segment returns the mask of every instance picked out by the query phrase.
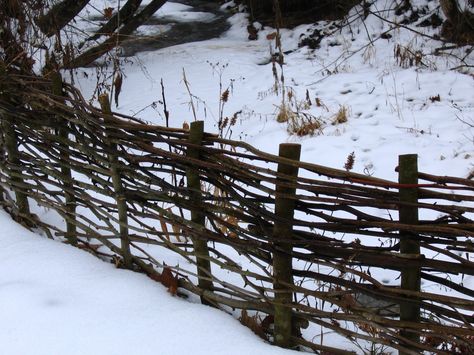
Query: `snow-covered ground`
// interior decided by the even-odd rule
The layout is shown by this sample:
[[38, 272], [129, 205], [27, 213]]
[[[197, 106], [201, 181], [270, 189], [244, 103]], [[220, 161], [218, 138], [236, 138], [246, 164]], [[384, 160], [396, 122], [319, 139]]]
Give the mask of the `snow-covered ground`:
[[[467, 54], [468, 47], [446, 51], [446, 55], [434, 56], [435, 49], [443, 47], [444, 43], [428, 39], [401, 27], [389, 30], [395, 26], [370, 14], [364, 21], [356, 20], [358, 8], [349, 13], [349, 24], [339, 30], [330, 23], [303, 25], [291, 30], [282, 30], [282, 48], [285, 53], [283, 69], [286, 93], [292, 92], [291, 109], [299, 112], [299, 121], [305, 113], [324, 122], [314, 136], [299, 136], [288, 134], [286, 123], [278, 123], [276, 119], [282, 102], [281, 91], [274, 92], [275, 80], [272, 72], [271, 55], [277, 51], [274, 40], [267, 39], [275, 30], [268, 27], [260, 31], [258, 41], [248, 41], [246, 14], [239, 13], [231, 17], [232, 28], [217, 39], [175, 46], [151, 52], [143, 52], [121, 65], [125, 76], [118, 111], [140, 117], [150, 122], [164, 125], [161, 84], [163, 78], [171, 126], [178, 127], [195, 119], [191, 107], [191, 100], [197, 110], [196, 118], [206, 122], [206, 130], [217, 132], [220, 93], [230, 87], [229, 101], [224, 105], [223, 116], [231, 117], [237, 112], [237, 123], [232, 128], [232, 138], [244, 140], [267, 152], [276, 153], [280, 142], [302, 143], [302, 160], [342, 169], [348, 153], [355, 152], [356, 162], [353, 171], [396, 180], [395, 168], [399, 154], [418, 153], [420, 171], [467, 177], [473, 167], [474, 147], [474, 131], [468, 124], [474, 123], [474, 82], [472, 73], [464, 74], [452, 69], [464, 64], [456, 58], [465, 57], [465, 64], [473, 65], [474, 53]], [[298, 48], [300, 38], [317, 30], [332, 34], [323, 38], [318, 49]], [[187, 21], [190, 9], [179, 4], [168, 3], [157, 15], [163, 17], [171, 13], [175, 19], [182, 13], [183, 21]], [[403, 16], [395, 16], [386, 1], [376, 1], [370, 9], [394, 21], [401, 21]], [[437, 2], [411, 1], [416, 8], [426, 7], [426, 15], [418, 23], [436, 11]], [[80, 81], [84, 93], [91, 95], [96, 83], [94, 74], [88, 69], [89, 79]], [[347, 123], [332, 124], [341, 107], [347, 111]], [[440, 28], [410, 26], [417, 31], [431, 35], [438, 33]], [[418, 52], [421, 62], [410, 66], [409, 61]], [[184, 83], [183, 71], [189, 83], [192, 100]], [[379, 38], [385, 31], [391, 38]], [[277, 65], [277, 77], [281, 76], [281, 68]], [[306, 104], [307, 93], [312, 104]]]
[[117, 269], [111, 264], [105, 263], [85, 252], [36, 235], [14, 222], [4, 211], [0, 211], [0, 340], [0, 354], [11, 355], [83, 355], [87, 354], [116, 355], [129, 354], [138, 355], [157, 354], [168, 355], [251, 354], [272, 355], [296, 353], [278, 348], [265, 343], [231, 316], [220, 311], [171, 296], [162, 285], [153, 281], [144, 275]]
[[[364, 21], [358, 20], [355, 8], [348, 17], [350, 24], [338, 30], [329, 23], [300, 26], [291, 30], [281, 30], [285, 65], [276, 67], [279, 89], [275, 91], [275, 77], [272, 70], [271, 55], [277, 51], [271, 28], [260, 29], [258, 41], [248, 41], [246, 16], [240, 12], [230, 17], [232, 28], [217, 39], [180, 45], [154, 51], [140, 53], [122, 63], [124, 81], [117, 111], [139, 117], [149, 122], [164, 125], [161, 79], [164, 83], [167, 108], [170, 112], [170, 126], [179, 127], [195, 119], [205, 120], [207, 131], [218, 132], [219, 102], [222, 92], [229, 88], [229, 99], [222, 107], [222, 117], [236, 117], [235, 125], [222, 133], [227, 137], [243, 140], [267, 152], [276, 153], [281, 142], [302, 143], [302, 160], [341, 169], [348, 155], [354, 151], [356, 160], [353, 171], [395, 180], [398, 154], [418, 153], [420, 170], [429, 173], [467, 177], [473, 168], [474, 156], [474, 78], [468, 67], [452, 70], [463, 64], [457, 58], [465, 56], [464, 64], [474, 65], [473, 53], [467, 55], [466, 48], [448, 50], [446, 55], [434, 56], [434, 50], [445, 45], [400, 27], [390, 30], [394, 25], [370, 14]], [[10, 354], [220, 354], [224, 353], [275, 354], [287, 352], [264, 343], [229, 315], [172, 297], [162, 287], [145, 276], [117, 269], [84, 252], [34, 235], [11, 222], [8, 216], [0, 212], [0, 291], [1, 353]], [[288, 132], [288, 123], [276, 122], [282, 101], [281, 79], [283, 69], [285, 100], [297, 123], [309, 118], [321, 122], [321, 127], [312, 135], [299, 136]], [[212, 14], [193, 13], [188, 6], [169, 2], [155, 15], [175, 21], [208, 20]], [[78, 70], [77, 80], [87, 99], [93, 95], [96, 82], [111, 75], [104, 67], [97, 73], [91, 68]], [[298, 47], [299, 38], [316, 30], [331, 33], [324, 37], [316, 50]], [[403, 20], [387, 10], [392, 2], [378, 0], [370, 8], [394, 22]], [[426, 18], [436, 11], [436, 2], [417, 0], [412, 2], [418, 9], [426, 5]], [[168, 26], [146, 26], [138, 35], [166, 33]], [[413, 27], [431, 36], [439, 31], [430, 27]], [[112, 1], [96, 0], [96, 10], [110, 6]], [[334, 122], [338, 112], [345, 112], [347, 122]], [[409, 64], [415, 53], [420, 60], [418, 64]], [[44, 211], [37, 209], [38, 215], [48, 218]], [[184, 74], [190, 87], [185, 86]]]

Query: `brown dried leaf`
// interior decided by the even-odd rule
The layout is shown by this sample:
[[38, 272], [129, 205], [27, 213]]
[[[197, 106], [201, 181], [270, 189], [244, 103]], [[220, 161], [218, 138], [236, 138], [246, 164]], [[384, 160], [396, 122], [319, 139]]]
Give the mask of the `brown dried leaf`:
[[376, 337], [379, 333], [380, 332], [379, 329], [369, 324], [363, 323], [359, 323], [358, 326], [359, 328], [368, 334], [374, 337]]
[[118, 102], [122, 87], [123, 79], [122, 75], [119, 73], [118, 73], [115, 78], [114, 83], [114, 99], [116, 107], [118, 107]]
[[[237, 217], [233, 216], [228, 216], [225, 221], [233, 226], [237, 227], [238, 225], [239, 219]], [[235, 232], [231, 232], [227, 235], [231, 238], [237, 238], [237, 234]]]
[[104, 8], [103, 13], [104, 13], [104, 17], [107, 19], [111, 19], [113, 15], [113, 8], [111, 7], [106, 7], [108, 8]]
[[245, 326], [252, 330], [256, 335], [265, 340], [268, 340], [267, 336], [261, 324], [259, 323], [259, 319], [257, 315], [251, 316], [249, 316], [246, 310], [242, 310], [241, 316], [239, 319], [240, 323]]
[[266, 36], [267, 40], [271, 40], [270, 41], [275, 39], [277, 35], [277, 32], [273, 32], [271, 33]]
[[78, 247], [80, 249], [92, 251], [96, 252], [99, 248], [103, 246], [102, 244], [96, 244], [84, 243], [82, 244], [78, 244], [77, 248]]
[[162, 272], [161, 275], [156, 273], [157, 274], [148, 274], [149, 277], [155, 281], [159, 282], [163, 285], [168, 288], [168, 292], [169, 292], [173, 295], [177, 295], [178, 283], [178, 277], [174, 276], [170, 268], [169, 267], [165, 267]]
[[162, 279], [161, 283], [166, 287], [168, 288], [168, 292], [169, 292], [173, 295], [177, 294], [178, 285], [178, 281], [177, 277], [173, 275], [170, 268], [166, 267], [163, 269], [162, 276], [161, 274]]

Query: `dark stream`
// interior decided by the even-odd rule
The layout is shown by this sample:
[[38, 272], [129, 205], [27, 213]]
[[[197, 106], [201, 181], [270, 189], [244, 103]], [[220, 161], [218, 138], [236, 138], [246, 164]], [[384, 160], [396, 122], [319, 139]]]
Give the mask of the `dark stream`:
[[232, 14], [230, 11], [221, 11], [219, 3], [202, 0], [174, 0], [173, 2], [187, 5], [194, 7], [186, 11], [193, 12], [204, 12], [213, 14], [214, 16], [208, 20], [182, 21], [172, 18], [154, 16], [150, 20], [146, 22], [146, 25], [163, 25], [172, 27], [164, 32], [160, 32], [157, 27], [157, 34], [152, 34], [128, 41], [122, 43], [123, 52], [121, 56], [133, 56], [138, 52], [155, 50], [180, 44], [201, 41], [218, 37], [231, 27], [227, 20]]

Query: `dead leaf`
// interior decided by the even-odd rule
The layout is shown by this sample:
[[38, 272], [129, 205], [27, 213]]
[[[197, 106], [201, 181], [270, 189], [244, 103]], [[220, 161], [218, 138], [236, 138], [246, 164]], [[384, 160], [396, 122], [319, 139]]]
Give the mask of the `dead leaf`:
[[269, 340], [262, 326], [259, 322], [259, 318], [257, 315], [251, 316], [249, 316], [246, 310], [242, 310], [241, 315], [239, 319], [240, 323], [245, 326], [252, 330], [253, 332], [261, 338], [265, 340]]
[[119, 95], [120, 95], [123, 81], [123, 78], [121, 74], [119, 73], [118, 73], [115, 78], [114, 83], [114, 98], [116, 107], [118, 107], [118, 103]]
[[[239, 219], [236, 217], [234, 216], [230, 216], [226, 218], [226, 222], [230, 224], [235, 227], [239, 227], [238, 226]], [[235, 232], [231, 232], [227, 235], [231, 238], [237, 238], [237, 234]]]
[[277, 34], [277, 32], [273, 32], [271, 33], [266, 36], [267, 40], [274, 40], [276, 38]]
[[168, 288], [168, 292], [172, 294], [172, 295], [176, 295], [177, 294], [178, 286], [178, 277], [174, 276], [170, 268], [168, 267], [164, 267], [163, 272], [160, 274], [156, 273], [150, 274], [148, 274], [149, 277], [155, 281], [159, 282], [164, 286]]
[[171, 270], [169, 267], [165, 267], [161, 275], [162, 278], [161, 282], [164, 286], [168, 288], [168, 292], [169, 292], [173, 295], [177, 294], [178, 285], [178, 281], [177, 277], [173, 275]]
[[104, 17], [107, 19], [111, 19], [113, 15], [113, 8], [111, 7], [106, 7], [108, 8], [104, 8], [103, 13], [104, 13]]
[[103, 244], [92, 244], [83, 242], [83, 243], [78, 245], [77, 247], [80, 249], [88, 250], [96, 252], [102, 245]]

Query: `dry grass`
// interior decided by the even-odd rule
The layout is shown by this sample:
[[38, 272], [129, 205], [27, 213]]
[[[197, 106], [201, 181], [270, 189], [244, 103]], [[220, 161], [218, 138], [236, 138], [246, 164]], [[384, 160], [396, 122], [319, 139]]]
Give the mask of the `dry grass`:
[[398, 65], [403, 68], [407, 68], [415, 66], [420, 66], [423, 62], [423, 53], [419, 50], [414, 49], [409, 45], [405, 46], [398, 44], [394, 48], [394, 56]]
[[348, 121], [349, 110], [347, 106], [343, 105], [341, 105], [337, 113], [333, 116], [332, 121], [332, 125], [337, 125], [345, 123], [349, 122]]
[[284, 104], [283, 104], [279, 106], [278, 113], [276, 119], [278, 123], [284, 123], [289, 121], [294, 118], [295, 114], [288, 105]]
[[288, 126], [287, 129], [290, 134], [300, 136], [300, 137], [307, 136], [312, 136], [321, 134], [324, 124], [324, 122], [319, 118], [309, 114], [300, 112], [299, 114], [293, 113], [293, 114], [288, 122]]

